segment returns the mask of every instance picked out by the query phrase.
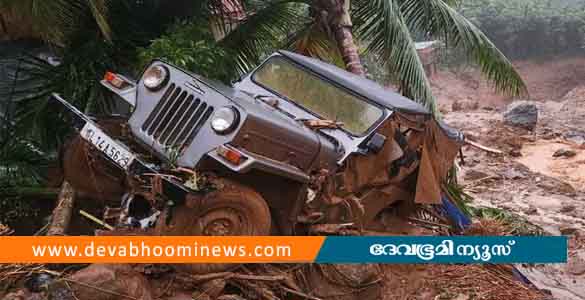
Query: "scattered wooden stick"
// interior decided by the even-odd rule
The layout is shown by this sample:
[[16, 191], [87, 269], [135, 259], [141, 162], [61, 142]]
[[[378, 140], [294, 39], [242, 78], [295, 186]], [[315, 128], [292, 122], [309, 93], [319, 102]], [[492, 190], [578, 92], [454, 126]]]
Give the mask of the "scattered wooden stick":
[[301, 297], [306, 299], [313, 300], [321, 300], [323, 299], [319, 298], [300, 292], [286, 287], [279, 287], [283, 290], [287, 292]]
[[192, 281], [195, 283], [199, 283], [208, 281], [216, 279], [235, 279], [244, 280], [267, 281], [283, 281], [287, 279], [287, 277], [283, 275], [253, 275], [237, 273], [229, 272], [221, 272], [217, 273], [213, 273], [201, 275], [188, 275], [184, 278]]
[[14, 233], [14, 230], [13, 230], [7, 226], [0, 224], [0, 236], [6, 236], [10, 235]]
[[96, 223], [102, 226], [111, 231], [114, 230], [114, 227], [100, 220], [96, 217], [88, 213], [83, 210], [79, 210], [79, 213], [83, 216]]
[[475, 147], [479, 149], [487, 152], [501, 155], [503, 152], [499, 150], [485, 146], [473, 141], [467, 139], [466, 138], [465, 143], [471, 146]]

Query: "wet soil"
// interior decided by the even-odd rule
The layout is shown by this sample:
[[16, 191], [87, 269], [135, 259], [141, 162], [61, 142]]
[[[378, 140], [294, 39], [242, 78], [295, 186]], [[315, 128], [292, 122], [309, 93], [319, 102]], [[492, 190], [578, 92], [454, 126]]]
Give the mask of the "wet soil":
[[[575, 78], [555, 90], [539, 87], [535, 103], [539, 109], [539, 122], [534, 132], [506, 126], [502, 123], [502, 113], [509, 99], [501, 99], [499, 103], [490, 93], [486, 94], [487, 101], [483, 101], [484, 94], [477, 94], [473, 100], [465, 99], [455, 105], [444, 106], [446, 122], [463, 131], [469, 138], [482, 144], [503, 151], [502, 155], [490, 153], [469, 147], [463, 148], [465, 164], [461, 165], [459, 175], [460, 181], [474, 198], [472, 205], [498, 208], [514, 213], [541, 227], [548, 234], [570, 236], [568, 264], [524, 265], [517, 266], [535, 285], [551, 294], [554, 299], [585, 299], [585, 213], [585, 147], [571, 137], [573, 132], [585, 129], [585, 85], [575, 86]], [[561, 65], [569, 69], [564, 73], [571, 74], [576, 67], [573, 61], [565, 64], [557, 63], [553, 67]], [[574, 86], [560, 98], [553, 98], [559, 91], [563, 91], [569, 86]], [[530, 77], [527, 84], [535, 84], [538, 80]], [[580, 76], [581, 84], [585, 84], [585, 76]]]
[[[502, 155], [490, 153], [466, 146], [459, 174], [460, 181], [474, 198], [472, 206], [492, 207], [511, 212], [539, 226], [548, 234], [565, 234], [570, 236], [568, 264], [516, 265], [543, 293], [522, 284], [513, 277], [510, 266], [468, 265], [382, 265], [381, 299], [504, 299], [585, 299], [585, 148], [566, 138], [568, 132], [585, 129], [585, 85], [585, 59], [575, 59], [544, 63], [524, 62], [516, 63], [540, 109], [540, 119], [535, 133], [505, 126], [502, 122], [502, 111], [513, 99], [493, 93], [492, 88], [479, 77], [475, 71], [453, 72], [441, 72], [434, 78], [433, 85], [446, 121], [451, 125], [462, 130], [470, 140], [504, 151]], [[173, 274], [151, 272], [126, 270], [122, 273], [130, 279], [118, 280], [105, 270], [106, 279], [118, 282], [129, 282], [129, 287], [146, 286], [142, 276], [149, 278], [148, 287], [133, 290], [151, 289], [157, 299], [207, 299], [196, 292], [200, 287], [189, 288]], [[382, 219], [380, 230], [369, 234], [435, 234], [404, 220], [389, 218], [386, 222]], [[497, 222], [476, 228], [475, 234], [491, 235], [504, 234], [510, 230]], [[330, 296], [321, 299], [371, 299], [349, 293], [341, 295], [338, 290], [326, 290]], [[253, 293], [225, 299], [253, 299]], [[575, 155], [554, 156], [558, 150], [567, 150]], [[326, 282], [312, 284], [324, 288]], [[90, 228], [93, 224], [85, 224], [84, 228]], [[91, 298], [99, 299], [95, 293]], [[125, 292], [125, 286], [119, 289]]]

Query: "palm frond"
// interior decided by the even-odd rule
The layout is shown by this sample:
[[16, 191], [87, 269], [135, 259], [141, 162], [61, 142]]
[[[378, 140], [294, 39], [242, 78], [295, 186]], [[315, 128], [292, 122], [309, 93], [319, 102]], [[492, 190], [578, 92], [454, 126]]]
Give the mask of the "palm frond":
[[387, 66], [390, 71], [395, 74], [400, 82], [400, 90], [402, 94], [422, 104], [435, 114], [438, 109], [422, 64], [418, 55], [409, 29], [400, 9], [400, 5], [397, 0], [355, 0], [353, 4], [354, 31], [362, 41], [367, 44], [366, 51], [371, 52], [379, 57], [383, 65]]
[[303, 11], [307, 6], [296, 1], [276, 0], [270, 0], [268, 1], [248, 1], [246, 9], [247, 16], [240, 22], [239, 26], [228, 34], [224, 39], [220, 41], [220, 45], [227, 48], [234, 49], [236, 53], [235, 62], [236, 66], [241, 73], [245, 73], [260, 63], [262, 58], [271, 52], [283, 45], [286, 38], [290, 33], [294, 32], [307, 21], [304, 16]]
[[11, 186], [20, 185], [31, 186], [40, 184], [46, 180], [45, 173], [55, 155], [45, 152], [33, 142], [22, 139], [23, 138], [13, 136], [10, 140], [4, 140], [0, 142], [0, 186]]
[[401, 0], [401, 9], [409, 27], [428, 33], [445, 41], [448, 47], [461, 48], [469, 55], [471, 59], [479, 65], [483, 74], [494, 83], [496, 90], [512, 96], [522, 96], [527, 95], [527, 89], [522, 79], [508, 59], [504, 56], [482, 31], [449, 5], [454, 1], [438, 0]]
[[337, 46], [321, 28], [313, 23], [309, 23], [303, 28], [289, 36], [287, 48], [293, 51], [306, 56], [317, 58], [323, 61], [336, 65], [341, 68], [345, 67], [342, 57]]
[[93, 17], [101, 32], [106, 39], [110, 39], [110, 27], [107, 21], [108, 0], [53, 0], [49, 1], [43, 0], [0, 0], [0, 9], [9, 10], [13, 13], [32, 23], [35, 30], [46, 40], [52, 43], [61, 44], [66, 41], [66, 36], [79, 25], [79, 20], [83, 19], [84, 15], [88, 13]]
[[100, 29], [101, 33], [103, 34], [106, 39], [111, 41], [111, 30], [110, 25], [108, 21], [107, 14], [108, 9], [107, 0], [88, 0], [87, 3], [95, 20], [96, 23]]

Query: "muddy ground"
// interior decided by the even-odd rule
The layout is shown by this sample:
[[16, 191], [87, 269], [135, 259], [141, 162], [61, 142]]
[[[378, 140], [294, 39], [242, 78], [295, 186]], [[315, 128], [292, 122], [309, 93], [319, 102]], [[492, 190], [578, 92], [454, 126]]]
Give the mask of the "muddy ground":
[[[502, 155], [490, 153], [469, 147], [464, 148], [464, 162], [461, 166], [459, 177], [467, 192], [474, 197], [473, 206], [493, 207], [511, 212], [539, 226], [548, 234], [585, 236], [585, 141], [582, 137], [585, 132], [585, 59], [572, 59], [547, 63], [518, 63], [519, 69], [528, 85], [533, 100], [539, 109], [539, 121], [534, 132], [503, 125], [502, 119], [506, 105], [515, 100], [494, 94], [486, 83], [473, 73], [462, 76], [447, 71], [435, 77], [434, 86], [440, 99], [442, 111], [447, 123], [463, 131], [468, 138], [490, 147], [503, 151]], [[550, 291], [555, 299], [585, 299], [585, 249], [583, 238], [573, 238], [570, 243], [569, 264], [557, 265], [518, 266], [537, 286]]]
[[[576, 133], [585, 132], [585, 58], [573, 58], [546, 62], [517, 62], [518, 67], [528, 85], [533, 100], [539, 107], [540, 119], [534, 132], [506, 126], [502, 122], [504, 108], [514, 99], [498, 95], [473, 70], [442, 71], [434, 76], [432, 83], [446, 122], [464, 132], [469, 139], [499, 150], [502, 154], [491, 153], [467, 146], [463, 150], [463, 157], [458, 175], [460, 182], [474, 199], [470, 206], [495, 208], [508, 213], [507, 221], [495, 220], [494, 211], [472, 227], [470, 234], [487, 235], [520, 234], [564, 234], [570, 236], [569, 264], [516, 265], [540, 291], [523, 284], [514, 277], [511, 266], [475, 265], [380, 265], [381, 281], [375, 283], [373, 295], [369, 289], [357, 289], [337, 286], [341, 282], [348, 281], [348, 273], [335, 271], [315, 265], [293, 266], [247, 266], [232, 273], [213, 275], [218, 278], [202, 283], [202, 278], [188, 278], [156, 266], [119, 266], [102, 269], [99, 265], [89, 272], [98, 272], [100, 280], [88, 275], [87, 271], [71, 275], [65, 287], [77, 292], [66, 297], [54, 291], [53, 299], [214, 299], [212, 290], [221, 287], [229, 294], [215, 299], [413, 299], [454, 300], [487, 299], [499, 300], [526, 299], [585, 299], [585, 147]], [[60, 277], [60, 273], [36, 266], [0, 267], [0, 283], [21, 278], [13, 274], [50, 274]], [[436, 234], [402, 220], [398, 227], [395, 223], [385, 224], [387, 231], [372, 234]], [[5, 299], [42, 299], [38, 293], [32, 295], [22, 290]], [[559, 149], [575, 154], [558, 157], [553, 156]], [[94, 285], [102, 289], [88, 288], [80, 283]], [[302, 296], [290, 291], [304, 291]]]

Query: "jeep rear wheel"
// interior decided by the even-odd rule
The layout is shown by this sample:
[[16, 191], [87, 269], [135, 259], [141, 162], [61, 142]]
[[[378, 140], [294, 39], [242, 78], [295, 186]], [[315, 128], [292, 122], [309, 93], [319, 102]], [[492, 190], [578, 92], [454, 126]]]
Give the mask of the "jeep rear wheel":
[[[226, 180], [222, 188], [199, 198], [189, 199], [185, 206], [175, 207], [170, 221], [167, 226], [162, 217], [157, 225], [156, 231], [158, 235], [183, 236], [220, 236], [269, 235], [271, 227], [271, 216], [268, 206], [263, 198], [251, 188]], [[196, 274], [224, 271], [234, 266], [234, 264], [186, 264], [175, 266], [178, 270]]]

